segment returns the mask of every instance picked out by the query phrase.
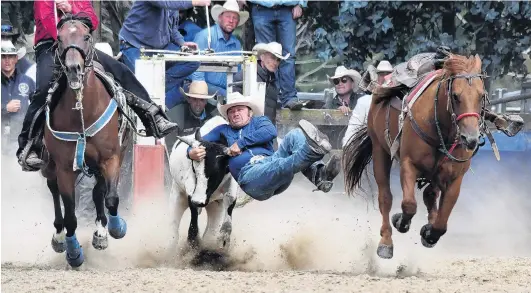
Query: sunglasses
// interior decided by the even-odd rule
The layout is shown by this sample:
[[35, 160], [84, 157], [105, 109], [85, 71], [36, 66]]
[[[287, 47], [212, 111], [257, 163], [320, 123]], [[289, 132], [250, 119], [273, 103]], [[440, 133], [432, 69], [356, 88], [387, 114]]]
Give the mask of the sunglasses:
[[347, 83], [349, 79], [347, 77], [343, 77], [340, 79], [334, 79], [333, 81], [334, 85], [338, 85], [341, 80], [341, 83]]

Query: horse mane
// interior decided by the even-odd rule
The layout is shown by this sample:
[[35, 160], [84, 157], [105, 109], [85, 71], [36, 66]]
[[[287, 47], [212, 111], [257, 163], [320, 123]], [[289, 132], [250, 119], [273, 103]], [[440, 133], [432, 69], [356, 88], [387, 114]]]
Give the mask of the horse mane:
[[444, 63], [443, 68], [447, 76], [451, 76], [460, 74], [464, 72], [473, 73], [480, 73], [481, 69], [481, 63], [480, 59], [475, 56], [466, 57], [464, 56], [454, 54], [450, 54], [448, 59]]

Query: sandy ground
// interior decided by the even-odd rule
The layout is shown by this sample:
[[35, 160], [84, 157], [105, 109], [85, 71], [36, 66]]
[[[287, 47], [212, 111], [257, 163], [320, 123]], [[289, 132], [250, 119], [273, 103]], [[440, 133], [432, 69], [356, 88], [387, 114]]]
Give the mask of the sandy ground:
[[[44, 181], [38, 174], [21, 172], [15, 162], [2, 160], [1, 243], [1, 283], [3, 292], [166, 292], [381, 292], [531, 292], [531, 230], [529, 224], [530, 199], [526, 196], [528, 191], [510, 187], [508, 179], [498, 178], [496, 187], [485, 193], [477, 194], [465, 187], [450, 220], [448, 231], [434, 248], [428, 249], [421, 246], [419, 232], [427, 217], [419, 192], [419, 210], [407, 235], [394, 232], [395, 256], [392, 260], [380, 260], [375, 253], [379, 238], [380, 218], [376, 201], [364, 194], [349, 198], [341, 192], [341, 181], [332, 193], [311, 192], [312, 186], [301, 177], [287, 191], [265, 202], [252, 202], [243, 208], [234, 211], [231, 253], [224, 261], [223, 271], [218, 271], [209, 266], [194, 267], [190, 264], [191, 256], [186, 251], [169, 249], [173, 237], [167, 205], [164, 200], [143, 203], [125, 217], [128, 222], [128, 234], [121, 240], [109, 239], [109, 249], [95, 252], [90, 243], [93, 225], [81, 223], [77, 234], [85, 251], [85, 262], [79, 270], [68, 268], [63, 254], [55, 254], [50, 246], [53, 229], [53, 203]], [[400, 195], [396, 188], [392, 214], [400, 210]], [[180, 227], [181, 235], [186, 235], [189, 217], [187, 211]], [[200, 229], [204, 229], [206, 215], [202, 213]]]

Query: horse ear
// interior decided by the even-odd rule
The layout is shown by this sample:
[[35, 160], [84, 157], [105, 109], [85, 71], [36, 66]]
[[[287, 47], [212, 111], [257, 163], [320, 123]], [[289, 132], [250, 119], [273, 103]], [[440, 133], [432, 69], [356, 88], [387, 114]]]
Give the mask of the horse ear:
[[195, 140], [191, 138], [177, 136], [176, 138], [181, 141], [190, 146], [193, 147], [194, 145]]

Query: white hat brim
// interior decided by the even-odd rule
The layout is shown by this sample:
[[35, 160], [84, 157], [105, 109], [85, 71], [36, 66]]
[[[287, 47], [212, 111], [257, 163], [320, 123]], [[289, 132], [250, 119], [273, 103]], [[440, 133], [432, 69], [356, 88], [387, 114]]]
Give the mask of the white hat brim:
[[330, 77], [328, 77], [329, 81], [329, 82], [333, 84], [333, 80], [339, 78], [341, 78], [345, 76], [351, 77], [353, 81], [357, 82], [361, 81], [361, 76], [360, 74], [353, 70], [348, 70], [344, 72], [344, 73]]
[[192, 94], [186, 93], [182, 87], [180, 87], [180, 92], [184, 95], [192, 98], [203, 99], [212, 99], [217, 93], [217, 92], [212, 95], [206, 95], [196, 94]]
[[246, 99], [247, 100], [242, 100], [240, 99], [229, 104], [220, 105], [219, 102], [217, 106], [217, 107], [220, 114], [224, 119], [228, 120], [227, 116], [227, 112], [231, 107], [238, 106], [246, 106], [250, 108], [253, 112], [254, 116], [262, 116], [263, 114], [260, 108], [254, 102], [250, 101]]
[[222, 6], [218, 4], [217, 4], [212, 7], [211, 11], [212, 17], [217, 24], [219, 16], [224, 12], [227, 11], [238, 13], [240, 17], [239, 22], [237, 26], [240, 26], [244, 24], [249, 18], [249, 13], [246, 11], [238, 11], [228, 10]]
[[290, 54], [291, 53], [288, 53], [284, 56], [278, 54], [267, 49], [269, 48], [266, 47], [261, 47], [256, 49], [258, 55], [263, 54], [261, 53], [266, 52], [270, 53], [276, 57], [282, 60], [285, 60], [289, 58]]

